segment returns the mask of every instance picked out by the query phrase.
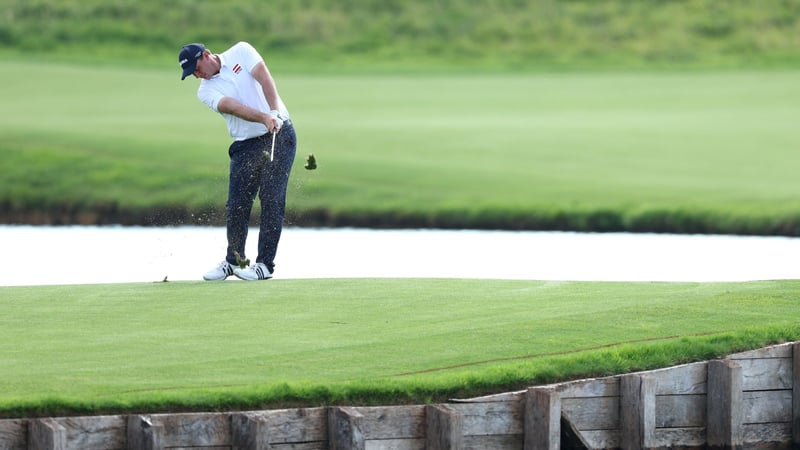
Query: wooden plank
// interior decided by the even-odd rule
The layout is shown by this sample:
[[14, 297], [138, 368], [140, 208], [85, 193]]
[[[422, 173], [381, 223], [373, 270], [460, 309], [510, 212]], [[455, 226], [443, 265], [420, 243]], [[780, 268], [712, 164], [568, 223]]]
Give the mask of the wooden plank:
[[578, 398], [615, 397], [619, 396], [619, 377], [611, 377], [591, 379], [569, 382], [563, 384], [555, 385], [561, 396], [562, 400], [568, 398]]
[[648, 372], [649, 375], [655, 377], [657, 381], [657, 386], [656, 395], [697, 394], [706, 394], [707, 390], [706, 382], [707, 374], [707, 362], [687, 364], [659, 370]]
[[713, 360], [708, 363], [707, 427], [707, 444], [712, 447], [729, 448], [741, 445], [742, 404], [742, 379], [741, 368], [737, 363], [730, 360]]
[[574, 426], [563, 414], [560, 421], [560, 436], [558, 449], [564, 448], [567, 449], [588, 449], [592, 448], [584, 438], [581, 432], [577, 430]]
[[743, 424], [742, 429], [743, 443], [759, 443], [763, 444], [772, 443], [780, 443], [786, 446], [790, 445], [792, 432], [791, 427], [791, 423], [784, 422], [782, 423], [756, 424]]
[[183, 414], [160, 414], [151, 416], [151, 420], [163, 427], [163, 446], [168, 447], [190, 447], [231, 446], [231, 435], [230, 416], [225, 413], [185, 413]]
[[788, 358], [792, 357], [792, 347], [793, 343], [785, 343], [744, 352], [732, 354], [726, 357], [726, 359], [734, 360], [751, 359], [780, 358]]
[[27, 450], [28, 423], [28, 419], [4, 419], [0, 421], [0, 449], [7, 450]]
[[69, 449], [94, 450], [123, 450], [127, 448], [126, 435], [126, 416], [86, 416], [82, 417], [69, 417], [56, 419], [65, 428], [67, 436], [67, 445]]
[[637, 374], [621, 376], [620, 380], [621, 404], [620, 413], [620, 430], [621, 448], [626, 449], [640, 449], [652, 447], [655, 424], [655, 403], [656, 379], [647, 375]]
[[363, 427], [364, 417], [355, 408], [345, 407], [330, 407], [328, 413], [329, 446], [331, 450], [363, 450], [365, 447], [365, 440], [363, 432]]
[[463, 421], [461, 415], [449, 406], [445, 405], [427, 405], [425, 410], [426, 412], [426, 448], [429, 450], [459, 450], [465, 448], [463, 442]]
[[41, 419], [33, 419], [28, 422], [29, 434], [29, 441], [28, 446], [29, 450], [67, 450], [66, 429], [52, 418], [45, 418]]
[[619, 430], [589, 430], [580, 432], [585, 442], [588, 443], [589, 448], [594, 449], [616, 449], [620, 448], [620, 434]]
[[313, 442], [287, 443], [281, 444], [270, 444], [270, 449], [273, 450], [329, 450], [329, 447], [327, 441], [315, 441]]
[[742, 367], [743, 381], [743, 391], [763, 390], [792, 389], [792, 358], [772, 358], [770, 359], [744, 359], [735, 361]]
[[462, 399], [450, 399], [449, 402], [456, 403], [477, 403], [500, 402], [519, 401], [525, 396], [526, 390], [517, 391], [495, 394], [485, 396]]
[[328, 420], [327, 407], [308, 408], [260, 411], [266, 418], [270, 425], [269, 430], [270, 442], [274, 449], [277, 444], [303, 442], [323, 442], [327, 447], [328, 433]]
[[230, 419], [231, 421], [231, 450], [265, 450], [269, 449], [269, 424], [266, 418], [262, 414], [252, 413], [243, 413], [241, 414], [232, 414]]
[[524, 450], [559, 450], [561, 438], [561, 401], [560, 396], [553, 388], [532, 388], [527, 391], [525, 406], [524, 421]]
[[425, 439], [381, 439], [379, 440], [366, 440], [365, 445], [365, 450], [425, 450], [426, 443]]
[[151, 418], [147, 416], [132, 415], [127, 417], [127, 434], [128, 450], [164, 450], [163, 437], [163, 425], [153, 422]]
[[655, 408], [655, 428], [673, 428], [704, 427], [706, 423], [706, 395], [657, 395], [655, 399], [656, 404]]
[[425, 405], [414, 405], [412, 406], [380, 407], [361, 407], [356, 409], [364, 416], [363, 431], [366, 440], [397, 439], [423, 439], [425, 435]]
[[188, 447], [181, 446], [177, 447], [168, 447], [168, 450], [229, 450], [232, 448], [229, 446], [204, 446], [200, 447], [192, 446]]
[[792, 348], [793, 361], [792, 364], [792, 387], [793, 399], [792, 408], [793, 412], [792, 419], [792, 437], [791, 442], [793, 446], [800, 447], [800, 343], [793, 343]]
[[461, 418], [463, 425], [463, 436], [499, 434], [523, 434], [523, 425], [524, 405], [521, 398], [520, 401], [506, 402], [472, 403], [448, 404], [449, 408], [457, 412]]
[[654, 435], [653, 444], [655, 448], [662, 448], [666, 449], [671, 448], [696, 447], [703, 448], [706, 442], [706, 431], [705, 427], [688, 427], [684, 428], [668, 428], [656, 429]]
[[620, 419], [619, 413], [620, 403], [620, 397], [574, 398], [568, 398], [566, 399], [562, 397], [561, 402], [562, 413], [579, 431], [590, 430], [598, 430], [619, 429]]
[[522, 448], [523, 443], [523, 439], [522, 435], [485, 435], [483, 436], [464, 436], [463, 447], [465, 449], [486, 450], [505, 450]]
[[743, 412], [742, 423], [757, 423], [788, 422], [792, 422], [792, 391], [786, 390], [779, 391], [758, 391], [744, 392], [742, 395]]

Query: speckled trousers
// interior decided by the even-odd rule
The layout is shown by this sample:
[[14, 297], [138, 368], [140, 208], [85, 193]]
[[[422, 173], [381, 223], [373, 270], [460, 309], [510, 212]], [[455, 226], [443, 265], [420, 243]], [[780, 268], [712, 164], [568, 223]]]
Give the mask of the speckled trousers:
[[236, 264], [235, 251], [245, 258], [245, 245], [247, 237], [251, 212], [256, 195], [258, 195], [261, 207], [259, 227], [258, 253], [255, 262], [266, 264], [272, 272], [283, 225], [288, 181], [296, 153], [296, 133], [290, 121], [282, 126], [276, 137], [273, 161], [269, 161], [268, 153], [272, 144], [272, 133], [242, 141], [235, 141], [229, 148], [230, 164], [229, 187], [228, 199], [226, 204], [227, 250], [226, 260], [232, 264]]

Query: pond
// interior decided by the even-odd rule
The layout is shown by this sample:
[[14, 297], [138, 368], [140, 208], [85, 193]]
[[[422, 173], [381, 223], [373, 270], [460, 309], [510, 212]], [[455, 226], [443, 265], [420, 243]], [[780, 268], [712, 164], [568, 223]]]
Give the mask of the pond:
[[[603, 233], [481, 231], [467, 230], [390, 230], [295, 228], [285, 228], [277, 259], [275, 279], [396, 277], [614, 281], [739, 281], [798, 278], [799, 272], [800, 239], [781, 237]], [[222, 260], [226, 244], [224, 228], [214, 227], [92, 227], [12, 226], [0, 226], [0, 243], [4, 257], [0, 262], [0, 286], [74, 284], [200, 280], [205, 272]], [[254, 259], [257, 229], [252, 228], [248, 242], [248, 256]]]

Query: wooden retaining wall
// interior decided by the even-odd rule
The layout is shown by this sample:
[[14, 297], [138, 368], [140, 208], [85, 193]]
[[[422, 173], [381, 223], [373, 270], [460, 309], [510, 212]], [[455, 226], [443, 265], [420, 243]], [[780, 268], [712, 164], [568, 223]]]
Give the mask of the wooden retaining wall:
[[451, 401], [444, 404], [379, 407], [328, 407], [224, 413], [200, 413], [98, 416], [0, 420], [0, 450], [172, 450], [353, 449], [390, 450], [488, 449], [557, 450], [561, 448], [624, 449], [661, 448], [790, 448], [800, 445], [800, 343], [791, 343], [733, 355], [723, 359], [618, 376], [533, 387], [527, 390], [477, 398]]

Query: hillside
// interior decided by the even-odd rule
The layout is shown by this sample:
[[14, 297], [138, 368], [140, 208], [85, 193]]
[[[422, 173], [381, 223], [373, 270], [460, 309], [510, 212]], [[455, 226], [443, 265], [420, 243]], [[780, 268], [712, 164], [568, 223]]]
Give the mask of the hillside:
[[164, 65], [184, 42], [201, 41], [213, 48], [223, 48], [238, 40], [247, 40], [275, 55], [281, 55], [302, 71], [379, 70], [430, 70], [446, 68], [501, 70], [671, 67], [702, 68], [726, 68], [800, 65], [800, 3], [789, 1], [748, 1], [720, 2], [712, 0], [656, 1], [605, 0], [543, 1], [494, 0], [478, 2], [464, 0], [410, 1], [390, 0], [304, 0], [175, 1], [39, 0], [3, 0], [0, 5], [0, 52], [45, 54], [60, 58], [122, 61]]

